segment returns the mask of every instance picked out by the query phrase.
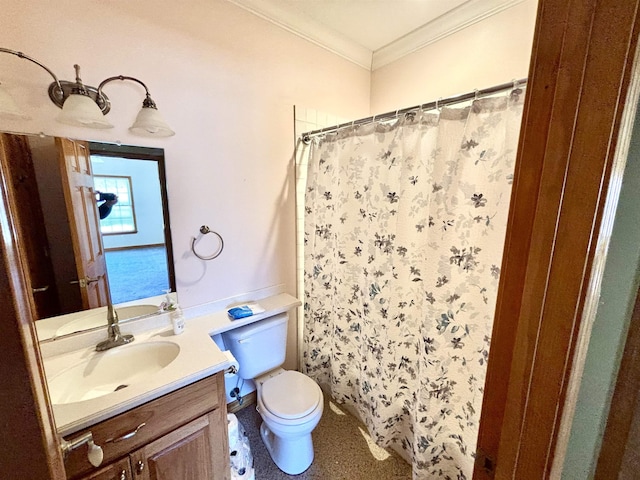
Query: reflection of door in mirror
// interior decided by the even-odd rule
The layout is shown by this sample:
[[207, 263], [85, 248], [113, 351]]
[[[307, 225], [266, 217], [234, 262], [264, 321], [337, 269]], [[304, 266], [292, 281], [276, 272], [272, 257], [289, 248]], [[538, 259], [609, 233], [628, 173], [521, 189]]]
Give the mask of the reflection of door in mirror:
[[95, 308], [107, 305], [109, 292], [106, 263], [100, 230], [99, 218], [96, 204], [90, 153], [87, 143], [57, 137], [56, 142], [59, 154], [61, 171], [64, 179], [62, 183], [74, 255], [74, 259], [78, 278], [69, 282], [78, 284], [83, 309]]

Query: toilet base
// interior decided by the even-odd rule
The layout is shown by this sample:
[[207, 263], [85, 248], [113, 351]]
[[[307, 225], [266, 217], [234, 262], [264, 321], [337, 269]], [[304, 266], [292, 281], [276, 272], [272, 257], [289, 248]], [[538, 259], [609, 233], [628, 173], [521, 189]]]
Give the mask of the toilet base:
[[307, 470], [312, 463], [314, 458], [314, 454], [311, 433], [305, 434], [292, 438], [283, 438], [276, 436], [263, 421], [260, 428], [260, 433], [264, 444], [272, 459], [278, 468], [289, 475], [297, 475]]

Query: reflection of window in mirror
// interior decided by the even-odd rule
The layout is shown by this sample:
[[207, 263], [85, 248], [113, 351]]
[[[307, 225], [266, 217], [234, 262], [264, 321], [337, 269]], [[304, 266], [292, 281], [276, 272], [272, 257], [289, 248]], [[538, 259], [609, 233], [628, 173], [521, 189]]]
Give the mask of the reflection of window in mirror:
[[[117, 196], [117, 203], [113, 204], [108, 215], [99, 221], [108, 273], [108, 281], [112, 299], [115, 304], [156, 296], [171, 288], [166, 246], [165, 227], [161, 181], [159, 162], [143, 158], [132, 158], [126, 153], [122, 155], [96, 153], [92, 152], [91, 157], [94, 191]], [[105, 202], [97, 201], [98, 206]]]
[[112, 206], [110, 211], [106, 217], [101, 219], [100, 224], [100, 230], [103, 235], [118, 234], [137, 233], [136, 219], [131, 176], [114, 176], [94, 175], [94, 189], [98, 192], [117, 195], [117, 203]]

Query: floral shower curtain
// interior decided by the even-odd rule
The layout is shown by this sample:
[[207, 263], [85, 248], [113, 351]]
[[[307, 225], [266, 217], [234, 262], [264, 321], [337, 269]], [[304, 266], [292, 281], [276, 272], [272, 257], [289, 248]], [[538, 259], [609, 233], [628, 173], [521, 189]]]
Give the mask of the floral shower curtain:
[[445, 108], [435, 113], [419, 111], [388, 124], [375, 123], [347, 128], [311, 141], [305, 204], [305, 284], [303, 370], [327, 390], [338, 403], [347, 405], [366, 425], [373, 439], [381, 446], [393, 448], [413, 465], [413, 479], [440, 478], [471, 479], [512, 180], [524, 96], [520, 89], [503, 96], [476, 100], [467, 108]]

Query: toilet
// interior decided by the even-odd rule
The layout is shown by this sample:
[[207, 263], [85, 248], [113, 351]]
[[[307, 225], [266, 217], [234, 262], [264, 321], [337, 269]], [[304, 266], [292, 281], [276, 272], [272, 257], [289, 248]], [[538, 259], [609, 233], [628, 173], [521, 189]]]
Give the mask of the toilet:
[[261, 437], [271, 457], [280, 470], [292, 476], [304, 472], [312, 464], [314, 456], [311, 432], [317, 425], [321, 417], [324, 405], [322, 391], [314, 381], [300, 372], [284, 370], [281, 366], [285, 359], [288, 314], [281, 314], [251, 324], [228, 331], [222, 334], [225, 344], [239, 363], [239, 376], [244, 379], [250, 379], [255, 382], [257, 391], [257, 409], [263, 420], [260, 430]]

